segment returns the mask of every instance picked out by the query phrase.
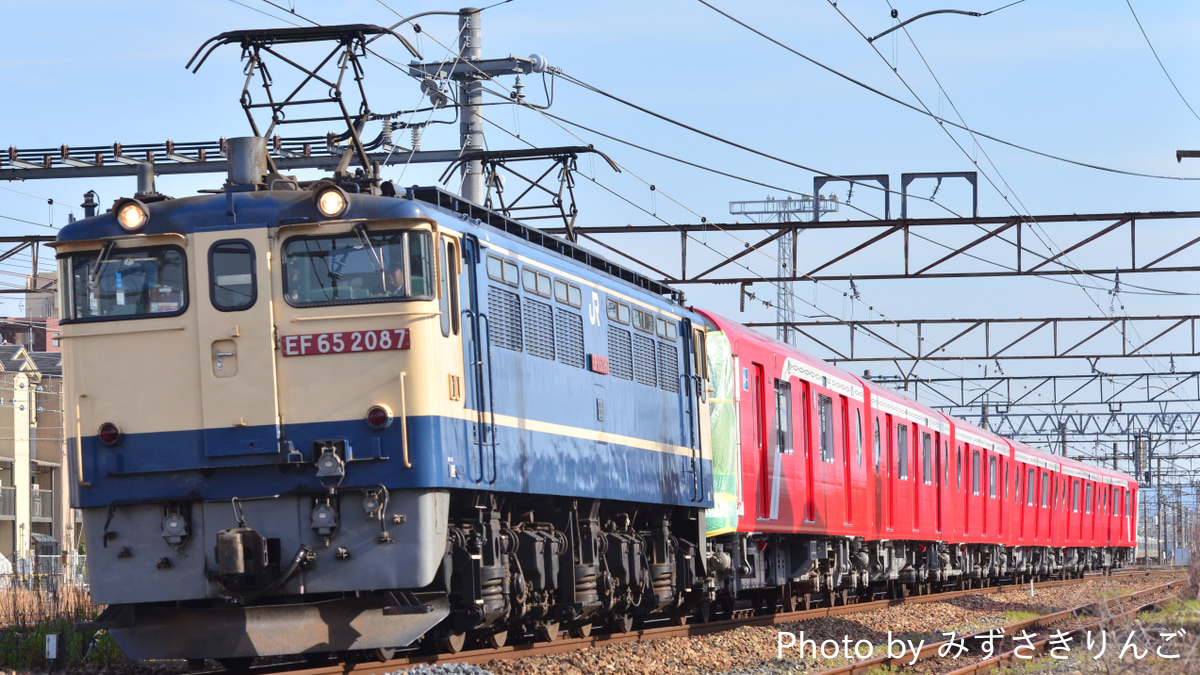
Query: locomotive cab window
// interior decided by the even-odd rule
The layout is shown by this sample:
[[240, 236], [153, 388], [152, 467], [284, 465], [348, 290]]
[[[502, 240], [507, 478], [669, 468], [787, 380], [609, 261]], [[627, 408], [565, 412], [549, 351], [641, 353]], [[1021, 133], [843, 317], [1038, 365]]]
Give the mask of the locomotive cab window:
[[297, 237], [286, 241], [283, 248], [284, 295], [288, 303], [297, 307], [380, 302], [434, 298], [436, 281], [433, 271], [433, 245], [430, 233], [423, 231], [370, 231], [361, 226], [350, 232], [331, 236]]
[[216, 242], [209, 251], [210, 299], [215, 308], [222, 311], [239, 311], [247, 309], [255, 304], [257, 289], [253, 249], [248, 242], [241, 240]]
[[63, 257], [63, 276], [69, 281], [70, 287], [65, 295], [65, 318], [69, 320], [112, 320], [155, 317], [181, 314], [187, 307], [186, 269], [183, 251], [174, 247], [143, 249], [114, 249], [110, 243], [100, 250], [68, 255]]
[[460, 260], [457, 242], [448, 237], [443, 237], [442, 259], [444, 262], [441, 266], [439, 309], [441, 314], [440, 325], [443, 336], [448, 337], [452, 334], [456, 335], [460, 333], [461, 310], [459, 306], [459, 286]]

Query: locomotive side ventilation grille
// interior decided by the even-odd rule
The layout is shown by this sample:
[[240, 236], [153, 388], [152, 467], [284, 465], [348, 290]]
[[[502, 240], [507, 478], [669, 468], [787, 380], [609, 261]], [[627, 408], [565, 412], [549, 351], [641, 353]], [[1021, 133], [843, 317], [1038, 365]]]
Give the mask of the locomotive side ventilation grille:
[[631, 337], [628, 331], [610, 326], [608, 330], [608, 338], [610, 370], [612, 376], [628, 380], [633, 380], [633, 363], [631, 345]]
[[584, 344], [582, 322], [581, 316], [559, 308], [556, 314], [556, 335], [558, 359], [562, 363], [579, 368], [584, 368]]
[[520, 298], [516, 293], [493, 287], [488, 292], [489, 325], [491, 341], [495, 346], [521, 352], [523, 343], [520, 316]]
[[553, 317], [551, 306], [547, 303], [526, 298], [524, 302], [525, 310], [524, 315], [525, 341], [528, 354], [538, 357], [553, 360], [555, 356], [555, 347]]
[[673, 344], [659, 342], [657, 346], [658, 350], [658, 368], [660, 387], [665, 391], [679, 392], [679, 371], [678, 354]]
[[633, 343], [634, 361], [637, 381], [641, 384], [653, 387], [658, 387], [655, 343], [653, 339], [642, 335], [635, 335]]

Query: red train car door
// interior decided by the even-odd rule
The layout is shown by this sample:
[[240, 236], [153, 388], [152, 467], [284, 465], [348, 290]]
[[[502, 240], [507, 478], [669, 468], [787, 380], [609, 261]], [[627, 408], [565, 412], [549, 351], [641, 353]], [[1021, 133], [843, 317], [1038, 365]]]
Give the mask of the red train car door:
[[842, 451], [843, 463], [844, 524], [852, 524], [852, 499], [851, 464], [850, 439], [849, 410], [847, 396], [839, 396], [839, 403], [841, 407], [841, 426], [842, 438], [839, 445]]
[[933, 448], [935, 467], [934, 467], [936, 531], [940, 533], [943, 529], [943, 490], [945, 482], [943, 479], [943, 458], [945, 451], [938, 453], [938, 448], [941, 447], [940, 432], [935, 432]]
[[752, 362], [751, 383], [751, 420], [754, 445], [757, 459], [758, 477], [757, 483], [759, 512], [758, 517], [767, 518], [770, 514], [770, 472], [767, 437], [764, 368], [762, 364]]
[[885, 417], [885, 434], [887, 441], [884, 480], [885, 525], [887, 530], [894, 530], [894, 511], [895, 493], [893, 481], [895, 473], [895, 456], [893, 424], [892, 414]]

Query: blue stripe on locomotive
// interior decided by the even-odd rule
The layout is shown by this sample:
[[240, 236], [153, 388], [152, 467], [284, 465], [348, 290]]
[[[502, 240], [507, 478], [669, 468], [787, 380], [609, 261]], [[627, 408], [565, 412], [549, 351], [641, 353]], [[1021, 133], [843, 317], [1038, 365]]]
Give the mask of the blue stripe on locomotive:
[[[383, 485], [390, 489], [487, 489], [504, 492], [602, 498], [638, 502], [704, 506], [712, 500], [694, 502], [689, 457], [512, 427], [499, 427], [495, 467], [481, 465], [480, 447], [471, 442], [467, 422], [445, 417], [415, 417], [408, 420], [412, 469], [403, 467], [399, 424], [381, 432], [364, 431], [363, 421], [288, 425], [289, 434], [297, 448], [310, 449], [314, 440], [349, 439], [355, 460], [347, 462], [344, 486]], [[106, 447], [94, 437], [83, 438], [84, 475], [92, 487], [72, 486], [77, 508], [102, 507], [114, 502], [177, 500], [218, 500], [319, 489], [312, 463], [285, 464], [279, 454], [206, 457], [204, 430], [185, 431], [127, 435], [118, 446]], [[698, 468], [701, 476], [711, 476], [711, 465], [704, 461]], [[263, 428], [264, 436], [273, 436], [273, 428]], [[367, 458], [379, 451], [383, 458]], [[213, 470], [235, 467], [236, 471]]]

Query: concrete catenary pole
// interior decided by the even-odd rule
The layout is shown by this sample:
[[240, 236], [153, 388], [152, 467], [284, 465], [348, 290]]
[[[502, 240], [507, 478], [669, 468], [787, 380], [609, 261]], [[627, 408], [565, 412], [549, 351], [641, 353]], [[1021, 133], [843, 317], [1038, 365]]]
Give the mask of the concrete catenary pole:
[[[460, 127], [461, 149], [463, 153], [483, 150], [483, 123], [481, 112], [483, 97], [482, 75], [478, 73], [466, 73], [459, 83], [459, 103], [461, 108]], [[460, 58], [468, 63], [482, 60], [480, 10], [475, 8], [463, 8], [459, 12], [460, 46]], [[462, 163], [461, 196], [468, 201], [479, 204], [484, 200], [482, 166], [480, 159]]]

